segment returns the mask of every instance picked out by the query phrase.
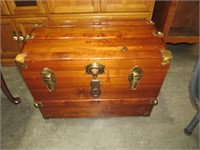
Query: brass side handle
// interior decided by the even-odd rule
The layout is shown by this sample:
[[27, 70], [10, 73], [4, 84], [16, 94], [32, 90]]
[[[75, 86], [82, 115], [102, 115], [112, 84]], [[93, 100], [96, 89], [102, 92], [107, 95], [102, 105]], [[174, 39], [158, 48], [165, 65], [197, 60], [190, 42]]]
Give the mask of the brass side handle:
[[56, 78], [54, 72], [48, 68], [43, 68], [42, 72], [41, 70], [41, 75], [44, 82], [45, 83], [48, 90], [49, 91], [54, 91], [55, 90]]
[[143, 71], [139, 66], [136, 66], [132, 68], [129, 73], [128, 80], [131, 87], [131, 90], [136, 90], [136, 89], [138, 85], [140, 80], [142, 79]]

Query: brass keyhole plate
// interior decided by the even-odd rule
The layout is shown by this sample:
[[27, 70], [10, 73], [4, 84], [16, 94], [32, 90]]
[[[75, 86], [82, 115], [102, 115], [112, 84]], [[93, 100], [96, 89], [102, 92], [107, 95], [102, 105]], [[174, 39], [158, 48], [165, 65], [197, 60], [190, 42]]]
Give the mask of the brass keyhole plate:
[[90, 64], [85, 67], [86, 69], [86, 73], [90, 74], [94, 76], [96, 76], [100, 74], [103, 74], [104, 72], [104, 70], [105, 66], [98, 63], [92, 63]]

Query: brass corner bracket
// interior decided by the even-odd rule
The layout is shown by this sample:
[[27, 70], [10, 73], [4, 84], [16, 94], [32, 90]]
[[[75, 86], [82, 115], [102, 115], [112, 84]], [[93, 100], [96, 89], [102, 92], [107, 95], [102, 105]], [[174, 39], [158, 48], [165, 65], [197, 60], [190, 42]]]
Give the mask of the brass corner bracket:
[[146, 22], [145, 20], [146, 24], [148, 24], [155, 25], [154, 21], [150, 20], [146, 20]]
[[158, 99], [152, 99], [150, 102], [150, 104], [155, 105], [159, 104], [158, 103]]
[[35, 38], [35, 35], [26, 35], [25, 38], [25, 40], [30, 40]]
[[19, 54], [16, 56], [15, 61], [18, 67], [20, 67], [26, 69], [27, 67], [28, 66], [24, 64], [25, 60], [26, 55], [27, 57], [26, 53], [23, 53]]
[[161, 63], [162, 66], [169, 64], [172, 60], [173, 56], [171, 52], [169, 50], [161, 49], [161, 52], [163, 60]]

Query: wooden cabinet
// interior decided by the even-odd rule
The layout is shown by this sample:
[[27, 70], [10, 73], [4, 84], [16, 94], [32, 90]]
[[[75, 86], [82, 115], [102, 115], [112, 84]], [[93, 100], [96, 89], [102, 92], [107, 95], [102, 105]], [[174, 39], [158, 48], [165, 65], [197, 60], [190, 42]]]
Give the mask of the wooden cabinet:
[[[36, 18], [20, 18], [6, 19], [2, 19], [1, 22], [1, 36], [4, 38], [1, 38], [1, 52], [2, 58], [1, 62], [4, 66], [4, 64], [9, 65], [14, 64], [14, 59], [16, 56], [20, 51], [24, 41], [20, 40], [19, 36], [23, 36], [25, 38], [26, 35], [30, 34], [34, 27], [40, 25], [45, 21], [47, 21], [47, 18], [45, 17], [38, 17]], [[15, 41], [13, 38], [15, 36], [19, 39]]]
[[154, 1], [148, 0], [142, 0], [144, 1], [138, 0], [100, 0], [101, 12], [131, 12], [144, 13], [148, 13], [149, 15], [149, 17], [150, 19], [153, 11], [154, 4]]
[[169, 43], [198, 43], [199, 41], [199, 1], [176, 1], [172, 0], [174, 1], [156, 1], [154, 10], [153, 19], [158, 29], [162, 31], [165, 37], [165, 41]]
[[17, 41], [13, 40], [14, 33], [16, 33], [16, 36], [18, 36], [17, 34], [17, 30], [12, 19], [1, 19], [1, 63], [4, 64], [10, 65], [10, 64], [14, 63], [14, 59], [13, 58], [20, 52], [19, 45]]
[[13, 19], [17, 28], [18, 32], [21, 32], [24, 37], [32, 31], [34, 27], [39, 26], [43, 24], [43, 22], [47, 21], [47, 17], [37, 17], [33, 18], [15, 18]]
[[38, 13], [39, 14], [45, 13], [44, 4], [41, 0], [31, 1], [17, 1], [11, 0], [7, 1], [3, 0], [1, 2], [1, 55], [1, 64], [4, 65], [14, 65], [14, 59], [18, 53], [20, 53], [21, 48], [23, 44], [23, 39], [20, 40], [20, 36], [24, 37], [32, 31], [35, 25], [40, 24], [47, 20], [47, 17], [38, 17]]
[[1, 10], [1, 14], [4, 15], [9, 15], [10, 13], [8, 8], [7, 7], [5, 0], [1, 0], [1, 5], [0, 6]]
[[32, 14], [40, 14], [45, 13], [45, 9], [44, 4], [42, 1], [43, 0], [30, 0], [32, 1], [28, 0], [23, 1], [15, 0], [10, 0], [6, 1], [6, 2], [10, 10], [11, 14], [18, 14], [22, 15], [23, 13], [23, 15]]
[[100, 11], [99, 0], [58, 0], [60, 1], [54, 0], [50, 0], [46, 1], [48, 8], [49, 13], [83, 13], [88, 12], [86, 13], [91, 12], [98, 12]]
[[119, 12], [149, 12], [153, 10], [154, 2], [155, 1], [143, 0], [145, 1], [137, 0], [83, 0], [58, 0], [60, 1], [53, 0], [50, 0], [46, 1], [49, 11], [49, 13], [59, 13], [84, 12]]

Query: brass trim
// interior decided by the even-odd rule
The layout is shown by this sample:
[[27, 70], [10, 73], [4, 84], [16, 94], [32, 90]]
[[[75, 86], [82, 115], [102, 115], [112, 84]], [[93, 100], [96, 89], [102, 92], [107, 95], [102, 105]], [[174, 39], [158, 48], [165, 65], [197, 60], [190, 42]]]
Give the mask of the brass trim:
[[169, 50], [161, 49], [161, 52], [163, 60], [161, 63], [162, 66], [169, 64], [172, 60], [173, 59], [173, 55], [172, 54]]
[[153, 34], [154, 36], [163, 37], [163, 33], [160, 31], [157, 31], [153, 32]]
[[33, 104], [35, 108], [39, 108], [43, 107], [43, 106], [42, 102], [34, 102], [34, 104]]
[[146, 24], [156, 25], [155, 24], [155, 22], [151, 20], [146, 20]]
[[158, 99], [152, 99], [150, 102], [151, 105], [157, 105], [158, 103]]
[[86, 69], [86, 73], [89, 74], [93, 75], [94, 79], [96, 79], [99, 74], [103, 74], [104, 72], [104, 70], [105, 66], [98, 63], [92, 63], [88, 65], [84, 68]]
[[27, 56], [26, 53], [20, 53], [22, 54], [18, 54], [15, 59], [15, 61], [18, 67], [20, 67], [24, 69], [27, 69], [27, 65], [25, 65], [24, 61], [25, 63], [25, 57]]
[[26, 35], [25, 38], [25, 40], [30, 40], [35, 38], [35, 35]]
[[42, 24], [34, 24], [34, 27], [42, 27], [44, 25]]

